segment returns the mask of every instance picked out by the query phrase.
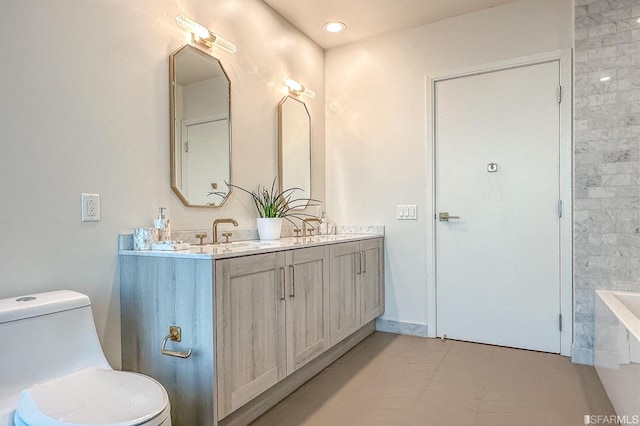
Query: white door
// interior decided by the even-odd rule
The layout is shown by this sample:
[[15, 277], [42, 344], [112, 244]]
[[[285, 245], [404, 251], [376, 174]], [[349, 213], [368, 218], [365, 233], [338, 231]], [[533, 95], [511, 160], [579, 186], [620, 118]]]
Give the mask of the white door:
[[[196, 205], [206, 205], [211, 202], [217, 203], [221, 200], [217, 197], [207, 195], [217, 190], [226, 191], [225, 181], [229, 181], [228, 172], [230, 162], [228, 145], [229, 133], [228, 119], [223, 120], [209, 121], [187, 125], [187, 148], [183, 156], [186, 174], [183, 180], [183, 186], [190, 203]], [[212, 184], [217, 184], [217, 189], [213, 189]]]
[[[548, 62], [435, 82], [435, 86], [436, 250], [437, 335], [455, 339], [560, 353], [560, 222], [559, 215], [560, 181], [560, 109], [557, 96], [560, 74], [559, 61]], [[440, 219], [439, 214], [444, 212], [460, 218]]]

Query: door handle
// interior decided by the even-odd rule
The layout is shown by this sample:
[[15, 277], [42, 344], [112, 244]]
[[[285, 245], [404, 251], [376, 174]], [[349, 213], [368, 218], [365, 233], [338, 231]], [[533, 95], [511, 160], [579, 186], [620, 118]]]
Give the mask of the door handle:
[[285, 283], [285, 269], [284, 267], [280, 267], [280, 271], [281, 289], [281, 293], [280, 300], [285, 300], [286, 297], [285, 292], [286, 294]]
[[289, 297], [295, 297], [295, 265], [290, 265], [290, 274], [291, 288], [290, 292]]
[[458, 216], [450, 216], [448, 212], [440, 212], [439, 215], [439, 221], [449, 221], [449, 219], [460, 219], [460, 217]]

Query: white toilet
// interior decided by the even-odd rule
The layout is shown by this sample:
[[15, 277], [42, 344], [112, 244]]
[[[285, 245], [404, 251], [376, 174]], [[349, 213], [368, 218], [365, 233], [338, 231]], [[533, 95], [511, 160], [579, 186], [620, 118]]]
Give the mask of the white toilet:
[[166, 390], [154, 379], [137, 373], [116, 371], [111, 368], [103, 354], [96, 332], [89, 297], [76, 292], [63, 290], [0, 300], [0, 426], [68, 426], [93, 425], [116, 426], [171, 426], [170, 405]]

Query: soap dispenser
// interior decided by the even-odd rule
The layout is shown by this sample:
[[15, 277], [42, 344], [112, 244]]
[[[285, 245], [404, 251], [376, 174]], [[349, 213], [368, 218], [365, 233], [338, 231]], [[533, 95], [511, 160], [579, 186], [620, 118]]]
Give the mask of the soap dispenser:
[[160, 206], [157, 219], [155, 219], [154, 223], [157, 230], [158, 236], [158, 241], [171, 241], [170, 232], [170, 224], [168, 218], [167, 220], [163, 211], [167, 209]]
[[326, 218], [326, 212], [322, 212], [320, 220], [319, 233], [321, 235], [327, 235], [328, 233], [328, 226]]

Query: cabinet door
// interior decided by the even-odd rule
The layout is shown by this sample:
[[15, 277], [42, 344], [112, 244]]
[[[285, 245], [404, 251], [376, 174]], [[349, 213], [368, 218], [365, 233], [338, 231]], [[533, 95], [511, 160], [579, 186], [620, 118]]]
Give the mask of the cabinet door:
[[360, 320], [359, 316], [360, 308], [360, 292], [358, 286], [360, 267], [357, 261], [359, 255], [357, 242], [332, 245], [330, 249], [330, 260], [331, 276], [330, 291], [331, 345], [334, 345], [354, 332], [359, 328]]
[[287, 252], [287, 301], [286, 305], [287, 327], [287, 374], [291, 373], [316, 357], [329, 348], [330, 343], [329, 330], [329, 304], [328, 300], [329, 292], [329, 250], [327, 246], [294, 250]]
[[361, 259], [360, 292], [361, 301], [360, 324], [364, 325], [379, 316], [384, 312], [384, 272], [383, 240], [380, 238], [376, 239], [366, 240], [360, 242]]
[[284, 297], [284, 256], [273, 253], [222, 260], [216, 261], [216, 328], [218, 403], [218, 419], [221, 419], [275, 384], [286, 376]]

